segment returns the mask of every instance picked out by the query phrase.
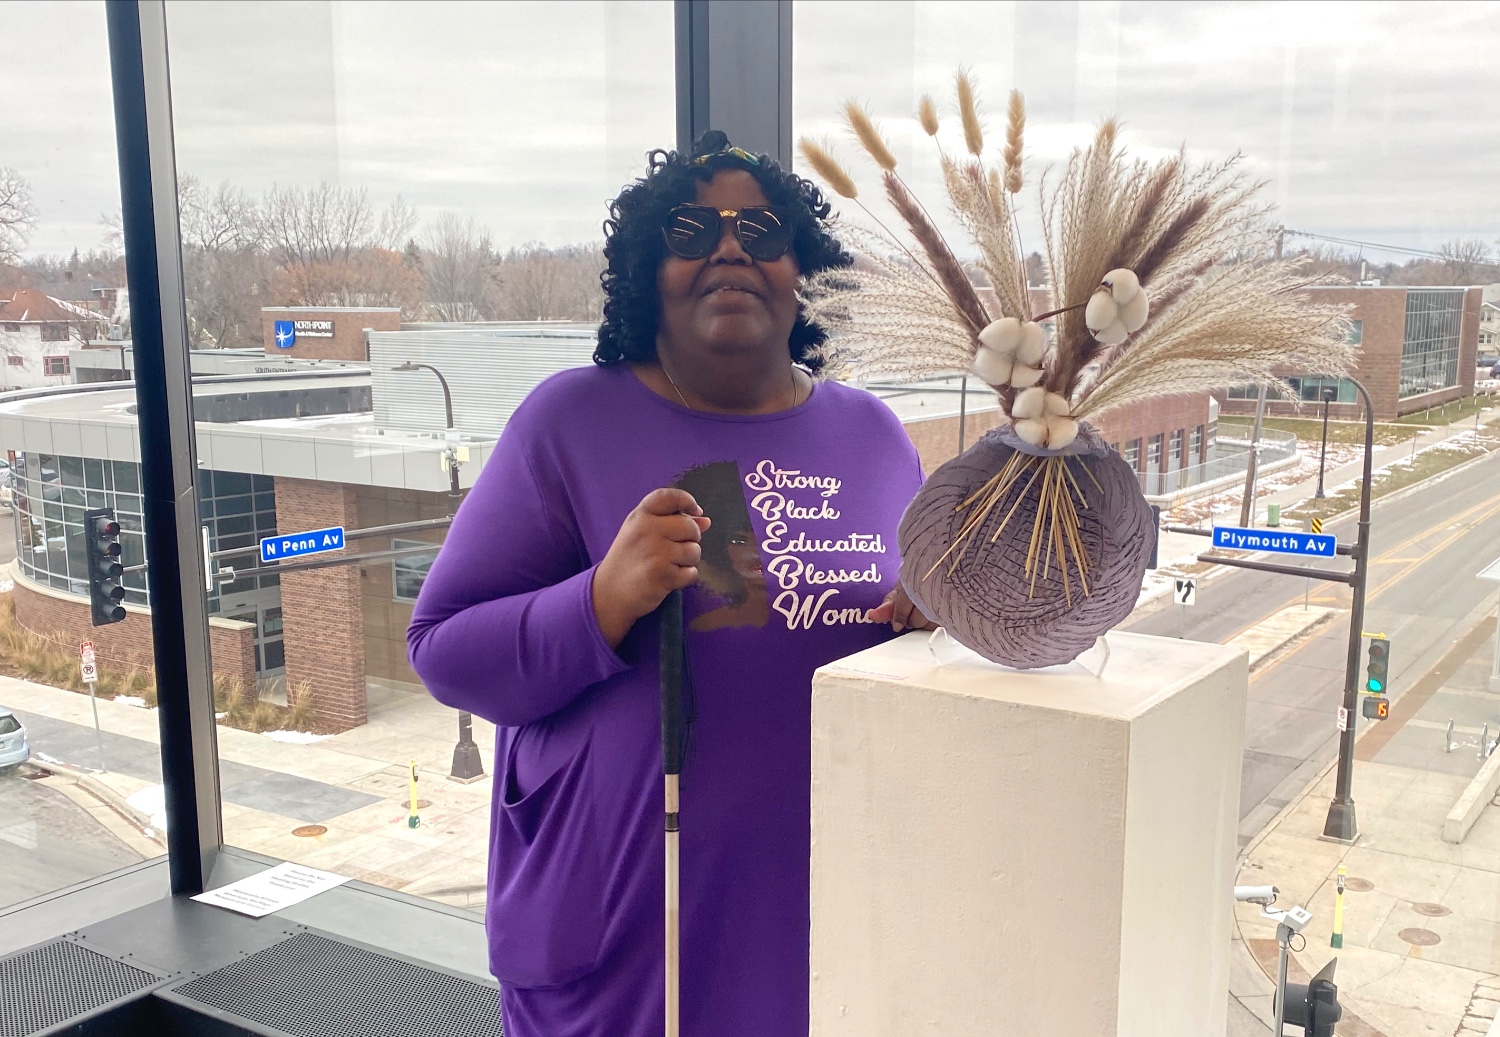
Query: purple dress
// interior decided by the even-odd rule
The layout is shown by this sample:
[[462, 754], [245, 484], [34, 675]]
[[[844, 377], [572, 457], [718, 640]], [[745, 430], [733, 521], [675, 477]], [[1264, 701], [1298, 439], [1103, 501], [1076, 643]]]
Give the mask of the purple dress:
[[810, 682], [815, 667], [888, 639], [891, 628], [865, 619], [898, 579], [897, 525], [922, 480], [917, 454], [894, 414], [874, 396], [832, 382], [819, 383], [804, 404], [776, 415], [734, 416], [691, 411], [657, 396], [624, 367], [569, 370], [540, 385], [517, 411], [457, 517], [419, 596], [408, 637], [411, 662], [436, 699], [498, 724], [487, 917], [491, 969], [502, 985], [502, 1010], [509, 1037], [658, 1037], [663, 1028], [663, 825], [657, 625], [651, 616], [639, 622], [616, 651], [603, 640], [591, 606], [591, 579], [626, 516], [652, 488], [677, 484], [692, 493], [712, 519], [698, 583], [685, 594], [692, 716], [681, 803], [682, 1031], [685, 1037], [792, 1037], [808, 1029]]

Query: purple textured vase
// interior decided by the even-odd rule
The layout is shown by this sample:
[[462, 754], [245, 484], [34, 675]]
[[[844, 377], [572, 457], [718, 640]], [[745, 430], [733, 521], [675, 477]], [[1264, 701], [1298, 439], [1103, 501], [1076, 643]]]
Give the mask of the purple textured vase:
[[[985, 434], [972, 447], [934, 472], [908, 507], [900, 524], [901, 582], [914, 602], [956, 640], [992, 661], [1022, 670], [1070, 662], [1132, 612], [1158, 534], [1134, 469], [1085, 422], [1076, 440], [1061, 452], [1034, 447], [1017, 438], [1009, 422]], [[1026, 563], [1038, 512], [1039, 486], [1033, 483], [1017, 507], [1026, 479], [1018, 481], [962, 548], [941, 561], [964, 525], [968, 514], [958, 507], [1002, 470], [1016, 452], [1039, 457], [1062, 456], [1085, 503], [1077, 503], [1078, 532], [1088, 558], [1088, 594], [1083, 594], [1070, 556], [1071, 602], [1054, 558], [1047, 573], [1027, 576]], [[998, 539], [991, 536], [1014, 508]]]

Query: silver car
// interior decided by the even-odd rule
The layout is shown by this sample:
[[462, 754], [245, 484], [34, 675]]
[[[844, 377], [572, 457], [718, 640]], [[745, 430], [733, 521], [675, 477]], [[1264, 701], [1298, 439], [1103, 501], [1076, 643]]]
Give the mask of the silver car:
[[0, 707], [0, 773], [7, 773], [28, 760], [30, 756], [30, 748], [24, 727], [10, 710]]

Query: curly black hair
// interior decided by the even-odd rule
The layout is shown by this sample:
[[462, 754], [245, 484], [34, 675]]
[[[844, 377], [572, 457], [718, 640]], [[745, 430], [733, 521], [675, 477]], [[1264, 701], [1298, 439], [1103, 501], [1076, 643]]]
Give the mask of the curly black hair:
[[[815, 184], [784, 169], [764, 154], [751, 162], [731, 151], [727, 134], [711, 129], [701, 136], [689, 155], [658, 149], [648, 153], [648, 175], [627, 185], [609, 205], [610, 218], [604, 223], [606, 268], [600, 276], [605, 298], [594, 361], [601, 365], [655, 361], [659, 303], [657, 284], [658, 268], [668, 254], [662, 232], [670, 208], [695, 201], [697, 186], [725, 169], [745, 170], [755, 177], [770, 204], [788, 209], [795, 220], [793, 251], [802, 276], [851, 265], [852, 258], [824, 226], [833, 209]], [[826, 330], [800, 313], [788, 339], [792, 359], [815, 372], [822, 366], [815, 350], [827, 340]]]

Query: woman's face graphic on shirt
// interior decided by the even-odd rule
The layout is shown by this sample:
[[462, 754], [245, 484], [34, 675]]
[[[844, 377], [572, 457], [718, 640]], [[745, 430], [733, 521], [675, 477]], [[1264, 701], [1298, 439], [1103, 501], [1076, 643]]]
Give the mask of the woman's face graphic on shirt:
[[759, 581], [763, 579], [764, 568], [758, 549], [758, 542], [753, 528], [747, 527], [736, 531], [729, 541], [727, 551], [735, 572], [746, 581]]

